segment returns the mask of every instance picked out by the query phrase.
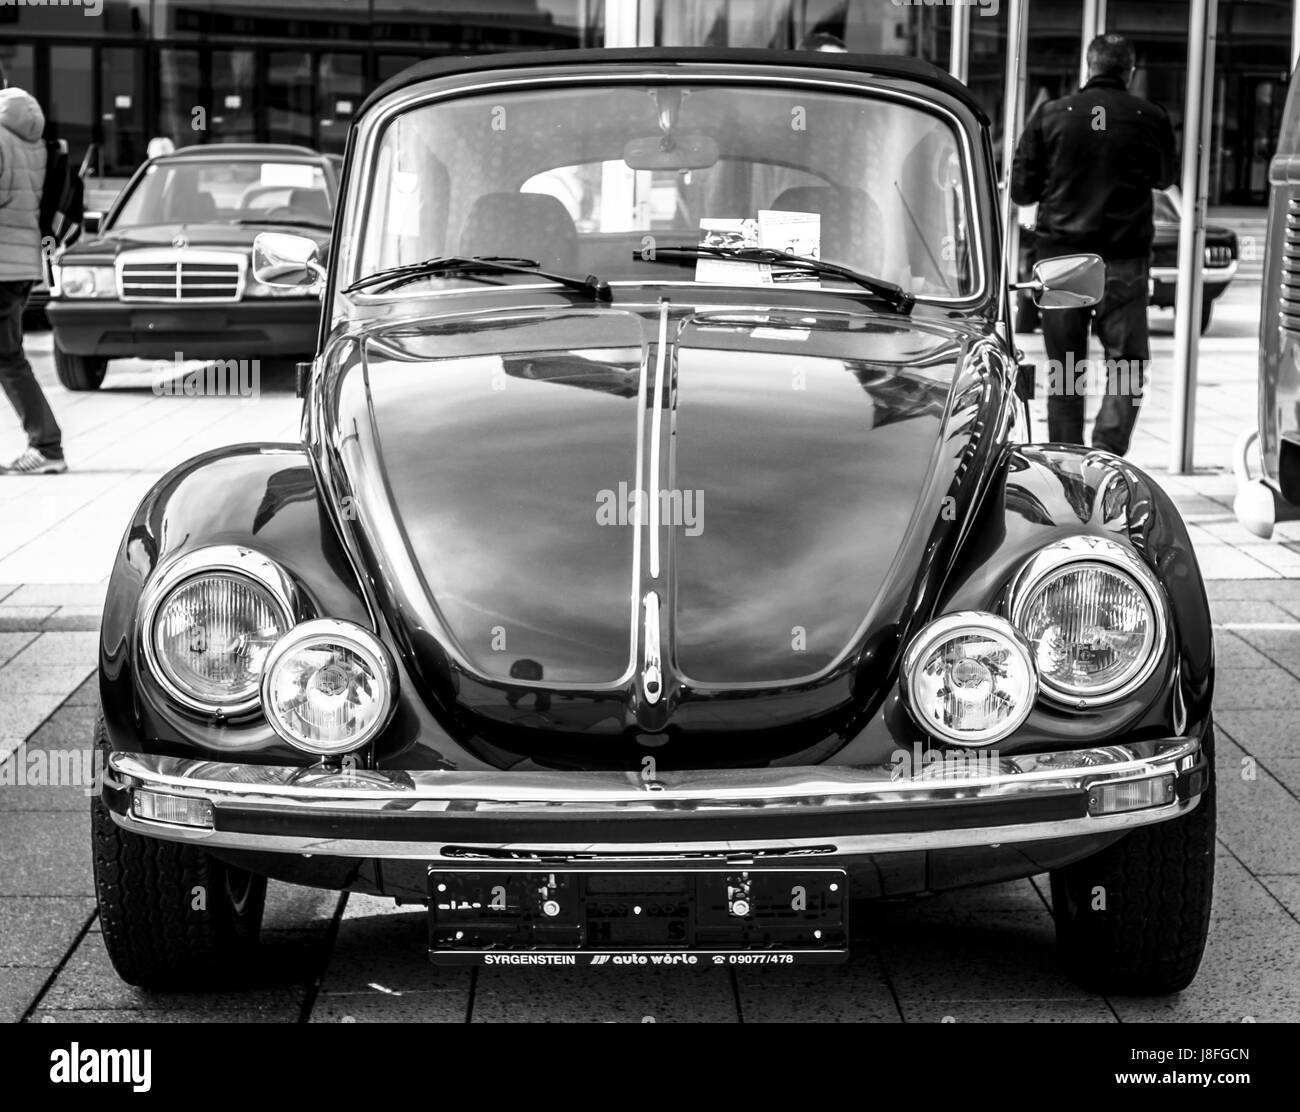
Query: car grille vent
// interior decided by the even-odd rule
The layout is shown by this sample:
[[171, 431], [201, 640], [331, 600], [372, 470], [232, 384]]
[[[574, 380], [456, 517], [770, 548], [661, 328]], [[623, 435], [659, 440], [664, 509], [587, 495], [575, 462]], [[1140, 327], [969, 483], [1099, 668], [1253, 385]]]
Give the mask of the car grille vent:
[[238, 301], [243, 292], [245, 265], [244, 256], [231, 253], [178, 251], [143, 251], [124, 253], [118, 260], [118, 290], [123, 301], [228, 302]]
[[1232, 251], [1230, 247], [1225, 245], [1210, 245], [1205, 248], [1205, 264], [1209, 267], [1228, 267], [1232, 261]]
[[1300, 198], [1293, 197], [1289, 199], [1285, 220], [1285, 238], [1281, 270], [1279, 309], [1280, 323], [1285, 330], [1300, 333]]

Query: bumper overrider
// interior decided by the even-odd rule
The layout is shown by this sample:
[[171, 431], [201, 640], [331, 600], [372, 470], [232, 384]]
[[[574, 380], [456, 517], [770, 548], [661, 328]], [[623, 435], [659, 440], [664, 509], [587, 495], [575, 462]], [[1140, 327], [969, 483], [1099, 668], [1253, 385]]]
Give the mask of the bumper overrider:
[[120, 752], [109, 756], [103, 796], [117, 824], [138, 834], [218, 849], [466, 864], [467, 858], [526, 856], [601, 858], [803, 853], [843, 857], [1096, 836], [1173, 819], [1195, 808], [1208, 778], [1199, 736], [1031, 755], [950, 752], [915, 775], [899, 776], [899, 765], [861, 768], [827, 766], [664, 772], [651, 783], [630, 772], [407, 771], [249, 765]]

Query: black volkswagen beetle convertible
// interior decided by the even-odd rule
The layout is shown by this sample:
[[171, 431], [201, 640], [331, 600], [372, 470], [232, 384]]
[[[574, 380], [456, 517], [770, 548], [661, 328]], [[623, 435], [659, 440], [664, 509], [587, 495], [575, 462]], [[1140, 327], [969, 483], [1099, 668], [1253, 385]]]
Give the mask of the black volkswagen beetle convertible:
[[[1213, 874], [1212, 637], [1205, 591], [1183, 521], [1158, 485], [1122, 459], [1080, 447], [1033, 444], [1018, 397], [988, 121], [962, 85], [912, 59], [729, 50], [606, 51], [422, 62], [380, 87], [351, 130], [328, 268], [311, 239], [266, 232], [254, 246], [258, 282], [325, 289], [318, 355], [301, 369], [302, 444], [247, 444], [198, 456], [158, 482], [130, 522], [111, 577], [100, 645], [104, 787], [92, 814], [96, 881], [105, 941], [119, 975], [142, 986], [195, 985], [248, 965], [269, 878], [426, 904], [434, 963], [776, 965], [843, 960], [861, 903], [1049, 873], [1062, 962], [1086, 984], [1114, 992], [1169, 993], [1192, 981], [1206, 937]], [[1033, 288], [1043, 309], [1095, 301], [1100, 260], [1084, 257], [1041, 264]]]

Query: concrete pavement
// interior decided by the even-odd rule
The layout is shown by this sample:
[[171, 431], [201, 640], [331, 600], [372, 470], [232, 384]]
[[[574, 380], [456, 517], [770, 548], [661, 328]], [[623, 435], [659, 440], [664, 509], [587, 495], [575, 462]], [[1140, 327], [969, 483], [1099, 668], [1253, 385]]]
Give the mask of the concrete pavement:
[[[424, 912], [378, 900], [272, 885], [266, 923], [266, 959], [253, 988], [202, 996], [145, 994], [121, 984], [109, 966], [99, 933], [90, 878], [86, 791], [78, 785], [0, 784], [0, 1017], [11, 1020], [267, 1021], [736, 1020], [1002, 1021], [1293, 1020], [1300, 1018], [1300, 759], [1293, 724], [1300, 707], [1300, 523], [1280, 527], [1278, 540], [1260, 543], [1232, 520], [1228, 450], [1235, 435], [1253, 422], [1258, 284], [1243, 282], [1231, 289], [1202, 348], [1195, 475], [1168, 476], [1168, 389], [1172, 320], [1156, 312], [1156, 372], [1131, 456], [1164, 483], [1188, 519], [1208, 586], [1217, 629], [1220, 819], [1215, 917], [1205, 964], [1191, 990], [1154, 1002], [1110, 999], [1082, 992], [1056, 969], [1045, 877], [902, 905], [880, 904], [855, 921], [856, 956], [848, 967], [766, 970], [436, 970], [426, 962]], [[72, 395], [53, 385], [48, 333], [32, 336], [29, 348], [66, 431], [72, 472], [56, 478], [0, 479], [0, 757], [44, 766], [40, 755], [87, 747], [95, 715], [94, 652], [105, 577], [130, 511], [154, 479], [194, 452], [237, 440], [294, 440], [299, 416], [289, 373], [263, 377], [261, 399], [155, 397], [147, 364], [115, 366], [99, 394]], [[0, 447], [12, 455], [21, 447], [11, 424], [0, 422]], [[1024, 339], [1028, 358], [1043, 361], [1037, 338]]]

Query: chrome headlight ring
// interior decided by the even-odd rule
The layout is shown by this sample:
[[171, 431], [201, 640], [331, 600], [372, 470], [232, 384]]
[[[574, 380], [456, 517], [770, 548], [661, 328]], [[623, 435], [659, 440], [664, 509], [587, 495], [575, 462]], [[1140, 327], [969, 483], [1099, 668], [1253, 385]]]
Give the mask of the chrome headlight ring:
[[140, 600], [140, 648], [150, 674], [170, 698], [187, 709], [205, 714], [232, 717], [253, 712], [261, 707], [260, 682], [251, 696], [234, 702], [222, 702], [199, 699], [174, 682], [159, 658], [155, 638], [155, 625], [161, 608], [177, 589], [206, 575], [227, 575], [245, 579], [268, 594], [278, 613], [284, 633], [292, 630], [297, 619], [297, 592], [291, 580], [280, 566], [256, 551], [235, 545], [216, 545], [193, 550], [164, 565], [149, 581]]
[[[371, 632], [351, 622], [336, 619], [322, 618], [301, 623], [280, 638], [267, 657], [261, 680], [261, 701], [267, 722], [280, 737], [294, 747], [318, 757], [336, 756], [359, 749], [370, 742], [386, 728], [396, 707], [397, 677], [395, 665], [384, 643]], [[342, 739], [311, 738], [294, 730], [292, 716], [286, 714], [277, 693], [284, 667], [291, 667], [299, 655], [322, 649], [341, 650], [355, 659], [351, 662], [352, 678], [362, 677], [367, 681], [363, 689], [371, 695], [374, 712], [356, 732]], [[324, 701], [334, 700], [335, 704], [326, 714], [336, 714], [343, 681], [348, 679], [347, 667], [338, 668], [337, 655], [331, 663], [308, 676], [309, 668], [289, 676], [290, 686], [299, 685], [293, 701], [307, 706], [315, 695], [308, 690], [321, 674], [331, 668], [336, 670], [325, 684], [316, 686], [316, 693]], [[320, 687], [329, 688], [323, 695]]]
[[1164, 592], [1159, 581], [1133, 550], [1115, 541], [1096, 536], [1076, 535], [1047, 545], [1028, 560], [1012, 580], [1006, 610], [1012, 624], [1026, 636], [1026, 618], [1030, 603], [1039, 591], [1067, 571], [1098, 565], [1128, 578], [1145, 598], [1151, 615], [1151, 637], [1145, 647], [1146, 659], [1111, 688], [1091, 692], [1071, 691], [1054, 682], [1043, 670], [1039, 669], [1040, 688], [1044, 697], [1059, 705], [1081, 710], [1110, 705], [1128, 696], [1149, 679], [1163, 656], [1168, 642], [1169, 617]]
[[[1032, 649], [1020, 631], [1004, 618], [984, 611], [963, 611], [942, 616], [928, 623], [910, 642], [903, 656], [900, 678], [906, 704], [915, 723], [927, 733], [951, 744], [972, 748], [988, 746], [1005, 739], [1021, 726], [1030, 713], [1038, 695], [1038, 679]], [[926, 709], [927, 700], [922, 688], [926, 662], [945, 644], [958, 644], [966, 638], [986, 639], [998, 643], [1009, 667], [1002, 675], [1003, 682], [1024, 687], [1019, 700], [1006, 700], [1014, 704], [1009, 715], [1000, 722], [980, 730], [953, 729]], [[976, 678], [992, 683], [991, 674]], [[1006, 699], [1005, 691], [998, 697]]]

